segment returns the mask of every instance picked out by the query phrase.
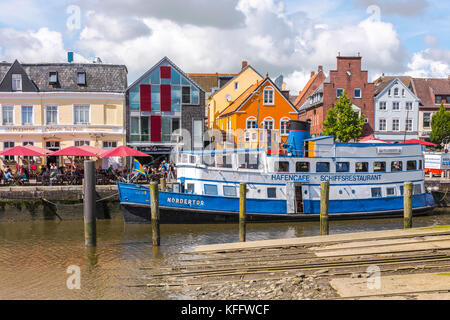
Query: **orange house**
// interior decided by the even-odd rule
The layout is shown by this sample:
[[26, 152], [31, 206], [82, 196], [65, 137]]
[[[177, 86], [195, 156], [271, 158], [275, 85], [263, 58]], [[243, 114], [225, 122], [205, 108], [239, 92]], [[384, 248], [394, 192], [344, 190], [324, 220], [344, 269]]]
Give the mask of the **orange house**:
[[265, 79], [257, 81], [246, 90], [226, 108], [219, 114], [219, 127], [222, 132], [226, 132], [229, 142], [231, 135], [231, 140], [238, 144], [243, 141], [247, 143], [244, 147], [249, 147], [249, 142], [262, 139], [266, 131], [271, 129], [271, 135], [276, 134], [280, 143], [285, 141], [288, 135], [288, 130], [287, 125], [289, 120], [296, 120], [298, 117], [298, 112], [294, 106], [267, 75]]

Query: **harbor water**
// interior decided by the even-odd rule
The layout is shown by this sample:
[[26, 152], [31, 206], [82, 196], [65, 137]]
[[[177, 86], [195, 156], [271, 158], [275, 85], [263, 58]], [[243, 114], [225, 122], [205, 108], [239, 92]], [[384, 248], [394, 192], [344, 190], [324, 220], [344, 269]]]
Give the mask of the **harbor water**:
[[[97, 249], [87, 250], [84, 245], [83, 221], [60, 221], [0, 222], [0, 299], [182, 299], [191, 297], [171, 293], [162, 288], [135, 287], [150, 282], [148, 271], [141, 268], [162, 269], [180, 264], [184, 256], [179, 252], [186, 252], [199, 245], [233, 242], [239, 242], [238, 224], [209, 225], [161, 225], [161, 247], [156, 251], [152, 246], [151, 225], [125, 225], [122, 219], [97, 221]], [[247, 241], [311, 236], [320, 235], [319, 222], [298, 222], [296, 223], [256, 223], [247, 225]], [[330, 234], [395, 229], [403, 228], [403, 218], [378, 219], [330, 222]], [[439, 214], [414, 218], [413, 227], [450, 225], [450, 210], [441, 210]], [[73, 266], [79, 269], [80, 285], [79, 289], [67, 285], [73, 274]]]

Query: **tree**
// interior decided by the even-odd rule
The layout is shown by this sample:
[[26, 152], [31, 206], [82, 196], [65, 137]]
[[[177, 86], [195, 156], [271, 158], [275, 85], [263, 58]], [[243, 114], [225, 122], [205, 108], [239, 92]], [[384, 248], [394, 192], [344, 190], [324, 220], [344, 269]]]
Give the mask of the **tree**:
[[364, 123], [364, 117], [360, 117], [359, 114], [352, 109], [352, 103], [344, 91], [335, 104], [333, 108], [329, 110], [325, 120], [323, 123], [324, 129], [323, 134], [333, 136], [341, 142], [346, 142], [358, 138], [361, 134]]
[[431, 122], [431, 126], [432, 130], [430, 134], [430, 138], [431, 142], [436, 143], [434, 144], [442, 145], [444, 139], [450, 136], [450, 112], [446, 110], [442, 101], [438, 112], [432, 116]]

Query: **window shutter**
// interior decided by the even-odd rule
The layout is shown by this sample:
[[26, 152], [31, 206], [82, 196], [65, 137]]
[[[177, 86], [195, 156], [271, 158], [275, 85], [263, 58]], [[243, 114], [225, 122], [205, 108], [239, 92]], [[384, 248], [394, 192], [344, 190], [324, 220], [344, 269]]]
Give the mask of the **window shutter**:
[[161, 91], [160, 89], [161, 99], [160, 101], [161, 105], [161, 111], [171, 111], [171, 85], [161, 85]]
[[140, 101], [141, 111], [151, 111], [151, 85], [146, 84], [142, 84], [141, 86], [140, 84]]
[[170, 79], [171, 77], [171, 67], [169, 66], [161, 66], [160, 69], [160, 77], [163, 79]]
[[161, 142], [161, 116], [151, 116], [150, 119], [150, 124], [151, 138], [150, 136], [151, 142]]

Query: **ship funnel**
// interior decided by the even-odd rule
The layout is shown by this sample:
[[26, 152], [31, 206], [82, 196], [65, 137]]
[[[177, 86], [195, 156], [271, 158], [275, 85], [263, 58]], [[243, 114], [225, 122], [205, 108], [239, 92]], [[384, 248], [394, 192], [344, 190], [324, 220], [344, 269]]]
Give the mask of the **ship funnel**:
[[288, 136], [288, 143], [284, 144], [284, 146], [287, 150], [287, 152], [293, 156], [298, 157], [302, 157], [304, 149], [304, 141], [310, 138], [310, 124], [311, 123], [297, 120], [290, 120], [288, 126], [289, 135]]

